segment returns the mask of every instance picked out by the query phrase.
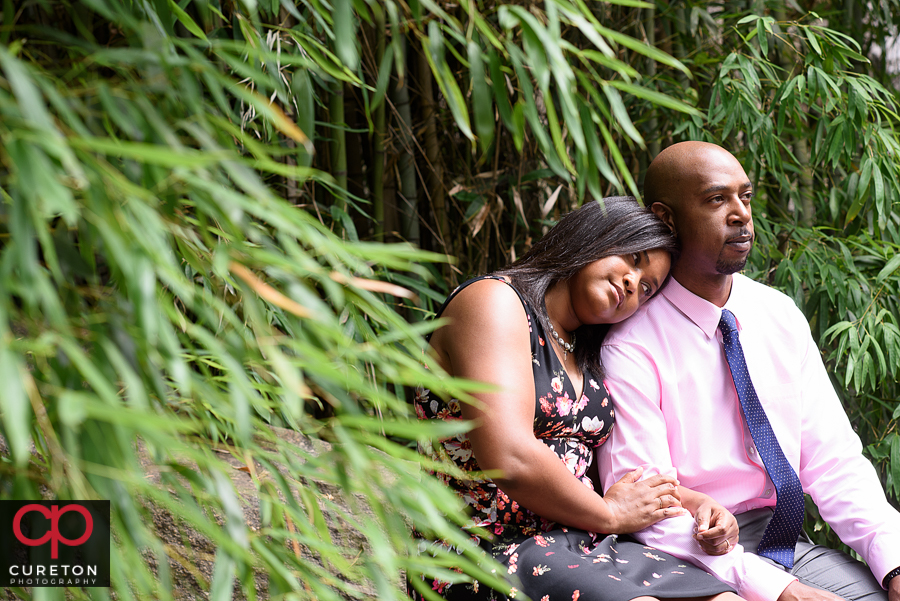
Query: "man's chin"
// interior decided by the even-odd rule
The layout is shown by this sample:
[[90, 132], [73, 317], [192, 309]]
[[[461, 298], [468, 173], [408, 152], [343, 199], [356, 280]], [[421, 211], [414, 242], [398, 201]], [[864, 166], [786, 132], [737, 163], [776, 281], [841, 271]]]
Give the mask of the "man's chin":
[[720, 260], [716, 265], [716, 270], [719, 274], [726, 275], [730, 275], [739, 272], [744, 269], [747, 259], [745, 258], [739, 261], [726, 262]]

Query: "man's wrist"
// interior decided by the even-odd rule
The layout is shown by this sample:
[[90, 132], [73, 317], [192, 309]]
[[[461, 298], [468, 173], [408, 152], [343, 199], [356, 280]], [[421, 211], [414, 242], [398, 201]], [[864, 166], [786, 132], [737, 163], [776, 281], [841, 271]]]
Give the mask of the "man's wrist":
[[891, 571], [884, 577], [882, 581], [882, 585], [884, 589], [888, 589], [891, 581], [893, 579], [900, 574], [900, 566]]

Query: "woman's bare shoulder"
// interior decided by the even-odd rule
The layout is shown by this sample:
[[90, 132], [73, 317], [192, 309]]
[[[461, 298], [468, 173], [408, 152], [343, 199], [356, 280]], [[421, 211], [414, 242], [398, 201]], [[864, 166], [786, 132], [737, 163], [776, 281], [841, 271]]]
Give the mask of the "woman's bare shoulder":
[[508, 325], [510, 320], [524, 319], [525, 315], [524, 309], [517, 293], [509, 283], [492, 278], [488, 278], [471, 283], [458, 293], [446, 307], [442, 316], [459, 319], [475, 320], [483, 325], [494, 324], [501, 327]]
[[436, 331], [431, 340], [432, 348], [445, 368], [454, 362], [450, 355], [461, 353], [468, 355], [478, 354], [482, 345], [530, 351], [528, 322], [523, 305], [516, 291], [508, 284], [495, 279], [484, 279], [470, 284], [456, 295], [445, 308], [442, 317], [448, 322]]

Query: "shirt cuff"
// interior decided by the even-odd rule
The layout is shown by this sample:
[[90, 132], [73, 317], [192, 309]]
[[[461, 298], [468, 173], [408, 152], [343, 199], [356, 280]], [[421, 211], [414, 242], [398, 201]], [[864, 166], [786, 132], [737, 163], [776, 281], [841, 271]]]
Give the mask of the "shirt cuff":
[[798, 580], [795, 576], [770, 564], [766, 564], [769, 569], [763, 574], [756, 572], [752, 578], [743, 579], [736, 592], [747, 601], [776, 601], [785, 589], [792, 583]]
[[900, 566], [891, 571], [883, 578], [882, 583], [882, 588], [887, 589], [891, 580], [896, 577], [900, 575]]

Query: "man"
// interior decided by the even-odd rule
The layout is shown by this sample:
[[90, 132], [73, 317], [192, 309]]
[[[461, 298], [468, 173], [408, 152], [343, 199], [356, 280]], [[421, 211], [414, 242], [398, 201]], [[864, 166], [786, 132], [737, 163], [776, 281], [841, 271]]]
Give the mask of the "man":
[[[635, 535], [642, 541], [705, 567], [750, 601], [785, 601], [855, 599], [900, 601], [900, 577], [891, 577], [900, 565], [900, 515], [888, 504], [874, 468], [861, 454], [861, 446], [832, 387], [804, 316], [787, 296], [738, 274], [745, 264], [754, 239], [751, 209], [752, 186], [739, 162], [720, 146], [699, 142], [684, 142], [665, 149], [650, 165], [645, 180], [645, 202], [674, 231], [683, 251], [672, 271], [673, 280], [630, 319], [612, 329], [604, 343], [602, 358], [607, 372], [607, 386], [616, 404], [617, 426], [610, 441], [597, 451], [605, 489], [634, 467], [645, 466], [644, 476], [676, 471], [681, 485], [710, 495], [734, 513], [741, 525], [740, 544], [721, 557], [705, 555], [694, 539], [691, 517], [669, 518]], [[866, 561], [869, 567], [840, 552], [796, 541], [802, 521], [804, 492], [810, 494], [825, 521]]]

